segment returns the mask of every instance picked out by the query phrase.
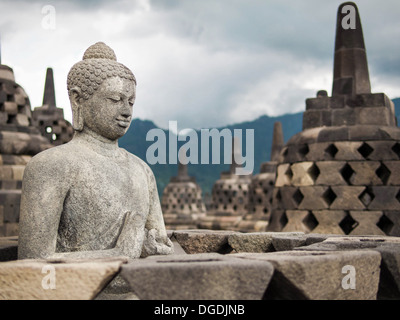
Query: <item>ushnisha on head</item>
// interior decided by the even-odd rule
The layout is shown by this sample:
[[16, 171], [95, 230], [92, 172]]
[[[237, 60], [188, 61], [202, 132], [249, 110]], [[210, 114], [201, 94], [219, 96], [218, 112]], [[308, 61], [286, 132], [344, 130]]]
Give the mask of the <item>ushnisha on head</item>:
[[[113, 131], [113, 120], [117, 119], [122, 128], [126, 130], [121, 134], [117, 132], [110, 132], [110, 136], [105, 137], [112, 140], [118, 138], [124, 134], [129, 126], [125, 124], [130, 122], [132, 114], [132, 106], [135, 100], [136, 80], [131, 70], [117, 61], [114, 51], [108, 46], [102, 42], [97, 42], [86, 50], [83, 56], [83, 60], [75, 64], [71, 69], [68, 75], [67, 86], [73, 114], [73, 126], [76, 131], [83, 131], [85, 127], [95, 131]], [[105, 132], [96, 132], [102, 136], [109, 134]], [[100, 128], [109, 124], [110, 128]]]

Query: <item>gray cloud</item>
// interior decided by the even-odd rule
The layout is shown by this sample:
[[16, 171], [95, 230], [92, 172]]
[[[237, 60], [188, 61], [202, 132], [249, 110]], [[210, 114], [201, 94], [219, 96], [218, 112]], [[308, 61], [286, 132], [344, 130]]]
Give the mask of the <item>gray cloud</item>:
[[[137, 99], [135, 106], [135, 116], [152, 120], [158, 125], [166, 127], [169, 120], [178, 120], [179, 127], [213, 127], [256, 118], [264, 114], [277, 115], [304, 110], [304, 101], [322, 88], [330, 92], [332, 81], [333, 51], [337, 8], [342, 1], [292, 0], [220, 0], [166, 1], [162, 0], [114, 1], [48, 1], [56, 10], [56, 30], [44, 30], [41, 25], [43, 1], [0, 1], [3, 62], [14, 68], [17, 80], [29, 94], [33, 107], [41, 104], [46, 67], [53, 67], [54, 71], [58, 107], [64, 107], [67, 119], [71, 119], [65, 81], [70, 67], [81, 58], [85, 49], [94, 42], [104, 41], [114, 49], [119, 60], [133, 70], [138, 80]], [[397, 40], [400, 32], [400, 3], [396, 0], [371, 1], [358, 0], [363, 25], [373, 88], [385, 92], [392, 98], [400, 96], [399, 80], [400, 44]]]

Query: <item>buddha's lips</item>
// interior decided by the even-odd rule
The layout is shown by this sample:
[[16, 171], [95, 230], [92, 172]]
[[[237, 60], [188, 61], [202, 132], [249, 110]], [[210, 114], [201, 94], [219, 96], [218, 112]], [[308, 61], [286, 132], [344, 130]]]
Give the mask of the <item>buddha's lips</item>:
[[118, 122], [119, 126], [123, 127], [127, 127], [129, 126], [131, 121], [128, 119], [118, 119], [117, 117], [116, 121]]

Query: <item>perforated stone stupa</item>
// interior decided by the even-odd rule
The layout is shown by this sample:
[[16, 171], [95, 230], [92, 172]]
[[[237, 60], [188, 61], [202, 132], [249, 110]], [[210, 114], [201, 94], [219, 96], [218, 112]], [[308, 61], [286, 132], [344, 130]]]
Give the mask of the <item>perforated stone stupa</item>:
[[161, 204], [166, 228], [171, 230], [186, 229], [195, 229], [197, 226], [197, 220], [205, 215], [206, 211], [205, 205], [202, 198], [202, 191], [200, 187], [196, 182], [194, 177], [189, 176], [187, 165], [179, 163], [177, 176], [171, 178], [170, 182], [165, 188], [163, 192]]
[[62, 108], [57, 108], [56, 103], [54, 84], [53, 72], [52, 68], [48, 68], [46, 74], [45, 86], [44, 90], [43, 103], [42, 107], [35, 107], [32, 113], [33, 123], [36, 127], [38, 127], [42, 135], [46, 137], [54, 145], [59, 145], [68, 142], [72, 139], [74, 132], [72, 125], [67, 121], [65, 120], [63, 110]]
[[15, 82], [13, 69], [0, 63], [0, 236], [13, 236], [18, 234], [19, 213], [23, 173], [26, 165], [33, 155], [39, 152], [51, 147], [51, 145], [47, 139], [41, 135], [38, 129], [32, 125], [31, 105], [28, 96], [22, 87]]
[[245, 232], [258, 231], [265, 231], [267, 227], [271, 212], [272, 206], [272, 197], [276, 176], [276, 169], [280, 152], [284, 144], [282, 126], [280, 122], [275, 122], [273, 130], [272, 146], [271, 151], [271, 161], [268, 161], [261, 164], [260, 173], [253, 176], [248, 189], [248, 212], [238, 224], [235, 228], [239, 231]]
[[207, 215], [201, 219], [198, 225], [201, 229], [228, 230], [233, 229], [247, 212], [248, 200], [248, 191], [252, 175], [240, 175], [236, 174], [236, 169], [240, 166], [235, 159], [239, 159], [241, 154], [241, 149], [237, 139], [233, 139], [232, 156], [232, 160], [229, 171], [221, 173], [220, 179], [215, 182], [212, 189], [212, 202], [210, 210], [207, 211]]
[[[354, 3], [344, 3], [338, 9], [334, 64], [334, 74], [332, 96], [328, 97], [326, 92], [320, 90], [317, 97], [306, 100], [306, 110], [303, 117], [303, 131], [291, 138], [281, 152], [277, 173], [273, 202], [274, 209], [269, 226], [270, 231], [302, 231], [306, 232], [359, 235], [400, 235], [400, 129], [397, 127], [393, 102], [383, 93], [372, 94], [362, 29], [358, 9]], [[344, 5], [354, 6], [356, 14], [356, 29], [343, 29], [341, 20], [347, 15], [341, 11]]]

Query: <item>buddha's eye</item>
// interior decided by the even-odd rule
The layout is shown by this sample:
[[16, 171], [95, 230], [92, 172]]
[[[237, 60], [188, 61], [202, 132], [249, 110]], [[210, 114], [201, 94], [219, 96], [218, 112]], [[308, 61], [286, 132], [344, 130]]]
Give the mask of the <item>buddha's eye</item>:
[[130, 101], [132, 100], [128, 101], [129, 105], [132, 107], [134, 105], [134, 101]]
[[118, 97], [108, 97], [108, 101], [109, 100], [115, 103], [119, 102], [121, 99]]

